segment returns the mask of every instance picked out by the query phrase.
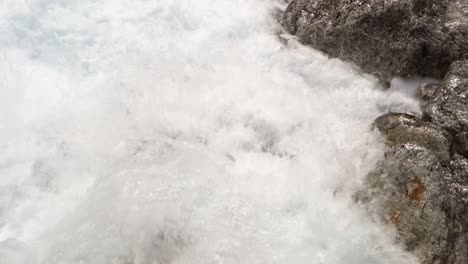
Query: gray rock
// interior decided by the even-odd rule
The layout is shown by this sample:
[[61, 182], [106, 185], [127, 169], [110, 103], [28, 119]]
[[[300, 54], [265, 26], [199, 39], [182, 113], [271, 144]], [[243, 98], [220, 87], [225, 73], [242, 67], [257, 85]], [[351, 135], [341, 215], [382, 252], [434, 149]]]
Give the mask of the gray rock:
[[468, 68], [468, 0], [292, 0], [280, 21], [287, 31], [297, 36], [300, 41], [337, 58], [355, 63], [368, 73], [374, 74], [384, 83], [396, 76], [404, 77], [417, 75], [433, 77], [444, 80], [439, 84], [425, 84], [420, 87], [418, 93], [423, 114], [421, 118], [405, 114], [390, 113], [376, 119], [375, 124], [385, 138], [389, 149], [384, 157], [366, 179], [366, 187], [356, 194], [359, 201], [369, 204], [368, 208], [396, 227], [401, 243], [420, 258], [423, 264], [468, 264]]
[[446, 263], [449, 244], [447, 238], [449, 233], [448, 220], [443, 209], [447, 203], [447, 192], [439, 180], [443, 174], [443, 170], [436, 157], [431, 151], [414, 144], [406, 144], [400, 147], [395, 147], [386, 153], [386, 158], [380, 162], [375, 170], [368, 175], [367, 188], [358, 195], [359, 200], [374, 204], [373, 208], [377, 208], [377, 215], [382, 216], [385, 221], [396, 226], [400, 241], [406, 249], [413, 252], [421, 259], [422, 263]]
[[420, 87], [418, 93], [423, 113], [423, 120], [410, 115], [393, 113], [384, 115], [376, 119], [375, 124], [385, 138], [390, 149], [374, 171], [368, 175], [366, 182], [367, 187], [357, 194], [360, 200], [367, 203], [376, 203], [380, 206], [372, 206], [368, 208], [378, 208], [378, 214], [390, 223], [395, 225], [402, 243], [419, 257], [424, 264], [435, 263], [461, 264], [468, 263], [468, 111], [468, 61], [459, 61], [452, 64], [448, 73], [440, 84], [427, 84]]
[[440, 84], [434, 83], [425, 83], [418, 87], [417, 94], [418, 99], [419, 97], [420, 102], [419, 102], [422, 109], [424, 109], [432, 100], [435, 97], [438, 90], [440, 86]]
[[387, 81], [396, 76], [404, 76], [418, 75], [442, 78], [453, 61], [464, 59], [468, 59], [468, 4], [465, 0], [293, 0], [285, 12], [281, 21], [286, 30], [298, 37], [300, 41], [324, 52], [334, 57], [353, 62], [362, 68], [366, 72], [376, 75], [382, 80]]
[[411, 115], [407, 114], [390, 113], [382, 116], [376, 119], [375, 124], [379, 130], [385, 137], [387, 143], [391, 146], [395, 146], [412, 143], [422, 146], [433, 152], [437, 156], [440, 161], [447, 162], [450, 160], [451, 136], [448, 132], [435, 125], [421, 120]]
[[[375, 213], [380, 216], [387, 222], [394, 225], [398, 232], [400, 241], [406, 249], [415, 253], [424, 264], [435, 263], [468, 263], [467, 233], [468, 221], [466, 206], [466, 197], [463, 193], [460, 181], [462, 176], [443, 167], [439, 162], [437, 157], [430, 150], [415, 144], [406, 144], [390, 149], [374, 171], [368, 175], [365, 188], [356, 194], [358, 201], [373, 204], [368, 208], [373, 208]], [[457, 168], [460, 173], [466, 173], [468, 162], [450, 165]]]
[[423, 110], [424, 114], [424, 119], [440, 126], [455, 134], [461, 131], [468, 131], [468, 102], [464, 101], [449, 99], [444, 101], [430, 104]]
[[458, 152], [468, 158], [468, 132], [461, 132], [455, 136], [455, 147]]
[[446, 129], [455, 135], [461, 132], [468, 132], [468, 61], [457, 61], [452, 64], [449, 71], [440, 85], [429, 85], [420, 87], [418, 93], [422, 102], [421, 106], [424, 114], [424, 119], [433, 123]]
[[452, 161], [449, 167], [450, 172], [445, 174], [450, 188], [449, 193], [451, 193], [449, 203], [446, 211], [449, 222], [449, 239], [451, 242], [451, 249], [448, 261], [447, 263], [468, 263], [468, 160], [464, 158], [459, 158]]

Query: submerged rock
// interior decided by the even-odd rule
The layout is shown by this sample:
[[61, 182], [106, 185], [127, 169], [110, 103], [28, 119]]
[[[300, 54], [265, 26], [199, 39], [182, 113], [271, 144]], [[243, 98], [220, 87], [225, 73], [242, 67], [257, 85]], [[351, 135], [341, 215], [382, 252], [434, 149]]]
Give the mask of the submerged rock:
[[418, 75], [442, 78], [453, 61], [468, 58], [468, 3], [462, 0], [350, 0], [293, 0], [285, 12], [281, 21], [282, 25], [292, 34], [296, 35], [300, 41], [324, 52], [334, 57], [353, 62], [362, 68], [365, 72], [373, 74], [386, 81], [395, 76], [405, 76]]

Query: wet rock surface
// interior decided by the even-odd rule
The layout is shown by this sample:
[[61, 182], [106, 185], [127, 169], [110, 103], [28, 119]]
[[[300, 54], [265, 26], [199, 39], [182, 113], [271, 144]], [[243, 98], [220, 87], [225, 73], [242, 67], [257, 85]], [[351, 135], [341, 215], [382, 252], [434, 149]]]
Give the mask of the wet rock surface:
[[468, 158], [468, 132], [462, 132], [458, 134], [457, 134], [455, 138], [456, 142], [455, 146], [456, 146], [458, 152]]
[[468, 102], [468, 61], [454, 62], [441, 84], [426, 84], [421, 86], [418, 92], [423, 112], [422, 118], [400, 113], [389, 113], [376, 119], [375, 126], [382, 134], [389, 148], [384, 158], [366, 180], [366, 188], [357, 194], [358, 200], [365, 203], [378, 204], [369, 208], [379, 208], [377, 214], [396, 227], [402, 244], [420, 258], [422, 263], [468, 263], [468, 128], [467, 124]]
[[308, 44], [334, 57], [353, 62], [359, 66], [366, 72], [376, 75], [382, 80], [389, 80], [395, 76], [403, 76], [418, 75], [442, 78], [452, 62], [468, 58], [468, 3], [464, 0], [323, 0], [293, 0], [288, 7], [282, 18], [281, 23], [288, 32], [297, 36], [301, 42]]
[[385, 221], [394, 225], [397, 229], [401, 242], [407, 250], [412, 251], [421, 259], [422, 263], [447, 263], [449, 248], [449, 221], [444, 210], [449, 203], [450, 195], [447, 185], [439, 180], [443, 177], [444, 171], [437, 158], [431, 151], [415, 144], [404, 144], [404, 145], [391, 148], [386, 154], [386, 158], [381, 161], [378, 166], [368, 177], [367, 181], [368, 187], [357, 195], [360, 200], [367, 203], [376, 203], [370, 208], [378, 208], [375, 213], [384, 217]]
[[456, 61], [452, 66], [440, 85], [436, 85], [432, 84], [434, 87], [432, 92], [426, 87], [421, 87], [418, 94], [422, 97], [423, 119], [431, 122], [449, 131], [455, 135], [461, 132], [468, 131], [468, 61]]
[[376, 119], [375, 123], [377, 127], [385, 136], [388, 145], [392, 146], [396, 146], [407, 143], [413, 143], [424, 147], [432, 151], [437, 156], [439, 160], [446, 162], [446, 161], [450, 160], [451, 134], [443, 129], [429, 122], [423, 121], [411, 115], [407, 114], [389, 113]]
[[297, 36], [300, 41], [326, 53], [331, 57], [353, 62], [366, 72], [374, 75], [385, 83], [397, 76], [428, 76], [443, 80], [439, 83], [428, 83], [419, 87], [418, 94], [423, 116], [414, 116], [402, 113], [389, 113], [376, 119], [374, 125], [382, 134], [388, 149], [384, 157], [366, 178], [365, 188], [356, 194], [357, 200], [363, 203], [379, 217], [396, 227], [401, 244], [420, 258], [421, 263], [458, 264], [468, 263], [468, 0], [292, 0], [282, 17], [281, 23], [288, 32]]

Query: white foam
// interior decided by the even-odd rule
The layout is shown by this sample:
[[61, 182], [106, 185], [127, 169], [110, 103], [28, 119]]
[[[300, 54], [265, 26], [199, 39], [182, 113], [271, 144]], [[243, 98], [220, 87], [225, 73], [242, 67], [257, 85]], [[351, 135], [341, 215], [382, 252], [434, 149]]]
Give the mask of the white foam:
[[381, 154], [383, 149], [378, 134], [369, 130], [372, 120], [387, 110], [417, 112], [415, 100], [398, 89], [383, 92], [372, 77], [364, 76], [347, 64], [326, 57], [291, 40], [283, 47], [276, 35], [278, 26], [271, 14], [275, 8], [284, 8], [282, 1], [250, 0], [160, 0], [68, 1], [36, 0], [22, 1], [4, 0], [0, 9], [0, 146], [0, 258], [3, 263], [119, 263], [360, 263], [413, 263], [414, 259], [393, 243], [393, 230], [374, 222], [353, 204], [350, 197]]

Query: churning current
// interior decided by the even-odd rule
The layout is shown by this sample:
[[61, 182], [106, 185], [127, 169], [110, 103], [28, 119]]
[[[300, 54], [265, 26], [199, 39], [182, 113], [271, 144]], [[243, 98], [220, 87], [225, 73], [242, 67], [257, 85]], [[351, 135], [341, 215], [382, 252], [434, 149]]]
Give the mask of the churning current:
[[360, 73], [358, 69], [299, 44], [293, 37], [282, 34], [276, 15], [287, 5], [279, 0], [0, 0], [0, 263], [5, 264], [269, 264], [374, 264], [415, 263], [395, 242], [395, 230], [370, 216], [351, 197], [385, 150], [380, 137], [370, 126], [374, 118], [389, 111], [418, 112], [415, 100], [401, 88], [407, 83], [399, 82], [390, 90], [383, 90], [376, 80]]

